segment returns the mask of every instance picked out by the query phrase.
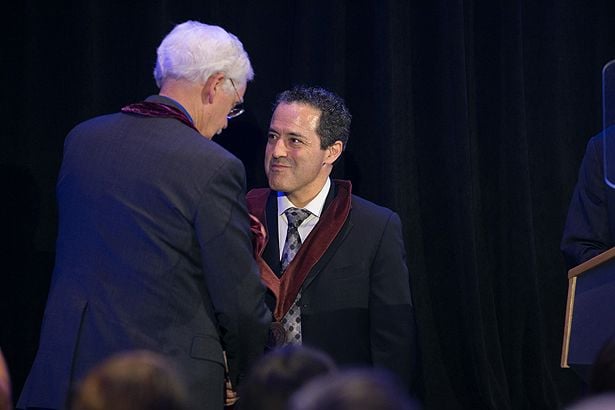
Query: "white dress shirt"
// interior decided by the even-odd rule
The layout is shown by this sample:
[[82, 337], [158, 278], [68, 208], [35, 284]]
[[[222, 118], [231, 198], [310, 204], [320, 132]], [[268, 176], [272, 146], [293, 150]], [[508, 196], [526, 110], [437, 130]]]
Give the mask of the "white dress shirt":
[[[299, 235], [303, 243], [319, 220], [328, 194], [332, 183], [328, 177], [323, 187], [316, 197], [306, 205], [303, 209], [310, 211], [311, 215], [306, 218], [298, 228]], [[281, 259], [286, 238], [288, 226], [288, 222], [284, 212], [289, 208], [296, 207], [287, 197], [284, 193], [279, 192], [277, 198], [278, 220], [278, 224], [279, 254]]]

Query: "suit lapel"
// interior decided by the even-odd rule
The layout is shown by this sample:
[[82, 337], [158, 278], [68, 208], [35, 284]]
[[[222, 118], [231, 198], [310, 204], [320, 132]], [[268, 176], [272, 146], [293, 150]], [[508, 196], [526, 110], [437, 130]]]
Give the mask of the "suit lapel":
[[276, 317], [282, 317], [292, 305], [306, 278], [329, 248], [346, 223], [349, 215], [351, 204], [351, 183], [347, 181], [335, 181], [339, 189], [331, 202], [310, 234], [306, 238], [302, 246], [288, 266], [280, 281], [280, 299], [276, 309]]
[[267, 229], [269, 240], [263, 252], [263, 258], [275, 274], [280, 278], [280, 273], [281, 265], [279, 255], [279, 236], [278, 229], [277, 194], [274, 190], [268, 197], [265, 212]]
[[[274, 316], [277, 320], [281, 319], [291, 306], [309, 273], [314, 277], [320, 269], [313, 268], [325, 265], [351, 229], [351, 225], [348, 220], [351, 206], [351, 183], [347, 181], [336, 181], [338, 187], [337, 194], [333, 189], [328, 196], [325, 209], [320, 219], [281, 278], [276, 277], [275, 271], [280, 272], [277, 207], [276, 193], [265, 189], [258, 189], [250, 191], [247, 196], [248, 207], [257, 225], [266, 227], [268, 233], [261, 238], [265, 242], [261, 251], [256, 251], [256, 257], [260, 267], [262, 280], [271, 290], [277, 299]], [[256, 234], [255, 249], [259, 249], [260, 238]], [[324, 255], [328, 255], [325, 259], [320, 261]], [[266, 235], [267, 240], [263, 239]]]
[[314, 267], [310, 271], [301, 288], [303, 292], [318, 275], [327, 265], [334, 255], [335, 256], [339, 248], [351, 231], [354, 225], [352, 219], [352, 208], [348, 217], [341, 230], [335, 239], [327, 249]]
[[[315, 266], [312, 268], [303, 284], [301, 289], [306, 289], [313, 280], [327, 264], [330, 259], [334, 255], [346, 236], [351, 226], [349, 217], [342, 228], [342, 229], [334, 241], [327, 249]], [[337, 185], [333, 183], [326, 198], [321, 215], [321, 218], [323, 218], [333, 200], [337, 194], [338, 190]]]

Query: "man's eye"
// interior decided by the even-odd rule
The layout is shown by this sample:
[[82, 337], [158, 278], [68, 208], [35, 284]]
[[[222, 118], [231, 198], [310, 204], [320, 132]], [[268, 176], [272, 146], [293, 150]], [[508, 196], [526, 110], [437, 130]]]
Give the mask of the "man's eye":
[[269, 139], [267, 140], [272, 140], [277, 139], [277, 135], [273, 134], [269, 133], [271, 134], [268, 134], [267, 138]]

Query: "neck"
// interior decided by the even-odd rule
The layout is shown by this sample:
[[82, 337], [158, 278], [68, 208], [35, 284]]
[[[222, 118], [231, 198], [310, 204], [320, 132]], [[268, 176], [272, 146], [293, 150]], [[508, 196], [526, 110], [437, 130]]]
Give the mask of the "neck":
[[171, 98], [180, 103], [192, 118], [194, 125], [204, 137], [211, 139], [214, 136], [206, 133], [205, 125], [208, 123], [206, 102], [204, 101], [203, 86], [193, 82], [185, 80], [167, 79], [160, 89], [159, 95]]
[[287, 194], [288, 199], [298, 208], [303, 208], [313, 200], [316, 196], [317, 195], [313, 195], [309, 197], [302, 197], [291, 194]]
[[171, 98], [183, 106], [185, 110], [189, 113], [193, 120], [194, 124], [198, 127], [199, 124], [203, 123], [203, 114], [201, 97], [202, 86], [195, 83], [180, 79], [166, 79], [160, 90], [159, 95]]
[[318, 195], [325, 185], [328, 177], [328, 175], [322, 180], [314, 181], [312, 184], [306, 187], [302, 190], [289, 193], [285, 193], [287, 197], [296, 207], [303, 208], [313, 200]]

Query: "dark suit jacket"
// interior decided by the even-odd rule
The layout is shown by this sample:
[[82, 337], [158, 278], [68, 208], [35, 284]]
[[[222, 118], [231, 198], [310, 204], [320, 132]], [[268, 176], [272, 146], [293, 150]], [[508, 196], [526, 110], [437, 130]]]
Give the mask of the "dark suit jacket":
[[[173, 360], [188, 386], [192, 409], [222, 409], [223, 379], [223, 348], [228, 356], [232, 382], [236, 383], [262, 352], [270, 317], [264, 302], [265, 289], [261, 284], [253, 258], [245, 198], [245, 171], [240, 161], [221, 147], [175, 119], [142, 117], [130, 114], [118, 113], [93, 119], [76, 126], [67, 137], [57, 188], [59, 216], [56, 262], [43, 324], [39, 350], [17, 406], [63, 409], [71, 384], [79, 379], [93, 366], [113, 352], [131, 349], [148, 349], [165, 354]], [[149, 100], [176, 105], [172, 100], [151, 96]]]
[[[605, 183], [603, 134], [601, 133], [589, 140], [579, 172], [578, 180], [570, 204], [562, 241], [561, 248], [566, 260], [567, 267], [571, 268], [615, 246], [615, 190]], [[615, 170], [615, 149], [608, 152], [609, 168]], [[609, 134], [609, 138], [615, 138], [615, 136]], [[612, 133], [613, 129], [606, 131]]]
[[[416, 373], [416, 346], [415, 323], [406, 258], [400, 219], [396, 213], [353, 195], [350, 213], [341, 230], [324, 254], [309, 273], [301, 288], [302, 344], [324, 350], [340, 365], [363, 365], [384, 367], [396, 373], [408, 387]], [[268, 233], [268, 242], [263, 252], [263, 258], [275, 273], [280, 270], [277, 218], [277, 206], [276, 193], [272, 192], [267, 201], [265, 225]], [[270, 291], [267, 299], [271, 310], [275, 308], [275, 300]], [[335, 188], [329, 192], [323, 216], [335, 193]]]

